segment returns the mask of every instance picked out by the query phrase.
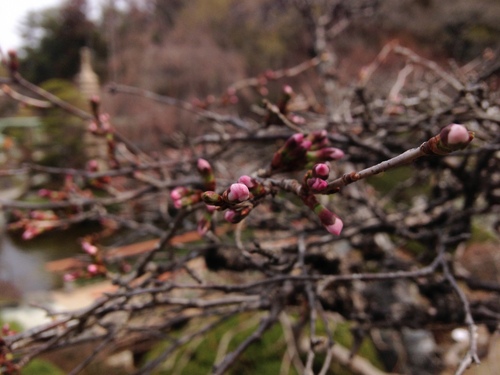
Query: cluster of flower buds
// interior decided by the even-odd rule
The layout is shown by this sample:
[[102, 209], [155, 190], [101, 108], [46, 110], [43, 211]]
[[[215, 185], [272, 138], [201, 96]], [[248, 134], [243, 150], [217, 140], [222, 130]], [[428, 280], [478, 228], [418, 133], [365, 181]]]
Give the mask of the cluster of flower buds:
[[200, 190], [187, 187], [181, 186], [176, 188], [171, 191], [170, 196], [173, 202], [175, 208], [179, 209], [181, 208], [190, 206], [200, 201]]
[[231, 223], [236, 223], [240, 221], [250, 213], [251, 208], [246, 205], [242, 205], [241, 203], [249, 200], [251, 196], [248, 186], [240, 182], [234, 183], [221, 194], [219, 194], [214, 191], [207, 191], [202, 194], [201, 198], [211, 209], [222, 210], [227, 209], [224, 215], [224, 218]]
[[309, 191], [315, 194], [321, 193], [327, 189], [328, 185], [327, 180], [329, 176], [330, 171], [330, 167], [325, 163], [319, 163], [314, 165], [312, 169], [308, 170], [304, 177], [304, 182], [303, 186], [305, 190]]
[[104, 274], [106, 270], [103, 261], [101, 254], [98, 247], [93, 244], [88, 238], [84, 238], [81, 242], [81, 246], [83, 251], [91, 257], [91, 263], [87, 265], [86, 269], [88, 277], [92, 277], [100, 274]]
[[258, 182], [253, 178], [246, 175], [244, 175], [239, 178], [237, 183], [232, 184], [221, 194], [219, 194], [214, 191], [207, 191], [202, 194], [202, 199], [207, 205], [207, 206], [217, 210], [227, 210], [224, 214], [224, 218], [231, 223], [237, 223], [244, 219], [251, 211], [254, 206], [250, 201], [250, 200], [264, 197], [268, 192], [263, 185]]
[[[29, 240], [47, 231], [54, 229], [58, 224], [59, 218], [54, 211], [50, 210], [34, 210], [29, 213], [29, 218], [24, 218], [17, 223], [17, 228], [22, 228], [23, 230], [22, 238], [25, 240]], [[12, 229], [16, 229], [16, 227], [11, 225], [10, 228]]]
[[97, 135], [104, 135], [112, 132], [112, 126], [110, 120], [110, 115], [106, 113], [104, 113], [99, 115], [98, 120], [91, 120], [88, 126], [88, 129], [92, 134]]
[[442, 129], [439, 134], [423, 144], [421, 147], [424, 151], [429, 154], [446, 155], [454, 151], [464, 149], [474, 138], [474, 133], [469, 131], [461, 124], [450, 124]]
[[[207, 160], [201, 158], [198, 159], [196, 167], [203, 180], [203, 190], [182, 186], [173, 189], [170, 194], [174, 207], [178, 209], [191, 206], [196, 203], [201, 202], [203, 191], [211, 191], [215, 194], [213, 191], [216, 187], [216, 181], [214, 172], [210, 164]], [[198, 220], [198, 232], [202, 235], [206, 233], [210, 228], [213, 214], [215, 207], [207, 205], [206, 210]]]
[[338, 160], [344, 156], [343, 151], [337, 148], [332, 147], [328, 147], [328, 140], [326, 130], [312, 132], [306, 136], [301, 133], [297, 133], [291, 136], [279, 150], [274, 155], [271, 164], [271, 171], [287, 171], [298, 170], [313, 164], [320, 162]]
[[88, 265], [82, 270], [77, 270], [72, 272], [66, 273], [63, 277], [64, 282], [72, 282], [80, 278], [91, 278], [100, 275], [104, 275], [106, 272], [106, 267], [103, 260], [102, 255], [98, 247], [92, 243], [92, 240], [87, 237], [81, 240], [81, 247], [83, 251], [90, 257], [90, 261]]
[[[181, 186], [176, 188], [171, 191], [170, 196], [174, 204], [177, 209], [190, 206], [201, 201], [202, 190], [183, 186]], [[215, 175], [212, 168], [210, 164], [207, 160], [200, 158], [197, 162], [197, 169], [201, 176], [203, 181], [203, 190], [214, 190], [216, 185]]]

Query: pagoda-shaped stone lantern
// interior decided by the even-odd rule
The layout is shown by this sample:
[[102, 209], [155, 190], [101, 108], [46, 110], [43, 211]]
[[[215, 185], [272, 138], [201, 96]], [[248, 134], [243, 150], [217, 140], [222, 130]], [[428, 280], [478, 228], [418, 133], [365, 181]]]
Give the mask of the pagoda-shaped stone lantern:
[[[84, 47], [80, 49], [81, 60], [79, 73], [76, 75], [75, 80], [79, 90], [82, 95], [87, 102], [94, 96], [100, 96], [100, 87], [99, 78], [92, 68], [92, 56], [90, 48]], [[84, 139], [86, 154], [88, 158], [97, 160], [102, 168], [105, 168], [105, 161], [107, 157], [107, 143], [105, 138], [95, 136], [86, 131]]]
[[92, 57], [90, 48], [86, 47], [82, 47], [80, 51], [81, 57], [80, 70], [76, 77], [76, 82], [78, 86], [80, 92], [88, 99], [95, 95], [99, 95], [99, 79], [97, 75], [94, 71], [92, 67]]

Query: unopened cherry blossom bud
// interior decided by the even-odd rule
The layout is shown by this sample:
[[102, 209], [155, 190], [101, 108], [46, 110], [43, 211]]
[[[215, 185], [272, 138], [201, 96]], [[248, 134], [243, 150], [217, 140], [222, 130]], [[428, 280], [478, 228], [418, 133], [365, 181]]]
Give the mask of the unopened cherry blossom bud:
[[206, 208], [209, 213], [212, 213], [216, 211], [217, 210], [217, 206], [208, 204], [206, 204]]
[[214, 190], [216, 186], [215, 177], [213, 170], [210, 164], [207, 160], [200, 158], [197, 162], [197, 168], [204, 181], [204, 186], [206, 190]]
[[249, 190], [247, 186], [241, 183], [234, 183], [229, 187], [227, 195], [227, 199], [231, 202], [241, 202], [249, 199], [250, 198], [250, 194]]
[[298, 125], [306, 124], [304, 123], [306, 122], [304, 117], [294, 114], [293, 114], [289, 116], [289, 120]]
[[308, 161], [330, 161], [337, 160], [343, 157], [345, 153], [341, 150], [337, 148], [331, 147], [327, 147], [318, 150], [312, 151], [307, 152], [307, 157]]
[[445, 145], [467, 145], [471, 140], [468, 130], [462, 125], [458, 124], [451, 124], [446, 127], [440, 132], [440, 136], [442, 141]]
[[92, 256], [97, 254], [98, 250], [98, 248], [90, 243], [86, 241], [82, 242], [82, 249], [88, 254]]
[[284, 85], [282, 91], [283, 89], [283, 93], [290, 96], [293, 95], [293, 88], [289, 85]]
[[467, 130], [463, 125], [457, 124], [450, 124], [441, 130], [441, 131], [438, 135], [433, 137], [419, 147], [426, 154], [446, 155], [454, 151], [460, 150], [466, 147], [474, 138], [474, 133]]
[[307, 184], [308, 186], [313, 192], [318, 193], [325, 190], [328, 186], [328, 182], [320, 178], [316, 178], [314, 177], [307, 180]]
[[43, 230], [41, 227], [37, 226], [27, 225], [22, 235], [23, 240], [29, 240], [35, 237], [43, 232]]
[[38, 194], [41, 197], [50, 197], [51, 193], [51, 191], [47, 189], [39, 189]]
[[173, 204], [176, 209], [178, 209], [182, 208], [183, 205], [182, 200], [183, 199], [176, 199], [178, 200], [173, 200]]
[[227, 210], [224, 214], [224, 219], [229, 222], [232, 223], [237, 223], [238, 214], [236, 211], [232, 210]]
[[208, 161], [204, 159], [200, 158], [199, 158], [197, 162], [197, 168], [200, 173], [207, 173], [211, 172], [212, 169]]
[[327, 164], [323, 163], [317, 163], [312, 169], [314, 178], [315, 177], [317, 177], [323, 179], [327, 179], [329, 175], [330, 171], [330, 167]]
[[98, 273], [99, 269], [97, 265], [95, 264], [91, 264], [87, 266], [87, 270], [89, 274], [94, 275]]
[[182, 187], [178, 187], [172, 190], [170, 194], [172, 200], [180, 200], [180, 199], [188, 194], [190, 190], [188, 188], [184, 187], [180, 186]]
[[247, 175], [242, 175], [238, 180], [238, 182], [243, 184], [247, 186], [250, 189], [256, 186], [257, 184], [256, 180], [251, 177]]
[[207, 205], [219, 206], [223, 204], [223, 200], [221, 196], [217, 193], [213, 191], [206, 191], [202, 193], [201, 198]]
[[327, 208], [320, 203], [315, 196], [311, 194], [302, 198], [304, 202], [318, 217], [322, 225], [331, 233], [336, 235], [340, 234], [343, 228], [343, 223], [341, 219]]
[[93, 159], [88, 161], [86, 166], [88, 171], [92, 172], [96, 172], [98, 169], [98, 164], [97, 160]]
[[251, 208], [247, 207], [240, 210], [234, 210], [230, 209], [225, 212], [224, 215], [225, 220], [229, 222], [234, 224], [238, 223], [243, 220], [246, 216], [248, 216], [251, 211]]
[[304, 134], [301, 133], [297, 133], [293, 135], [286, 141], [285, 146], [286, 148], [290, 148], [298, 146], [304, 139]]
[[336, 235], [340, 235], [341, 232], [343, 228], [343, 223], [341, 219], [339, 217], [335, 216], [335, 220], [334, 220], [333, 224], [327, 225], [325, 225], [326, 230], [332, 234]]
[[249, 176], [245, 175], [242, 175], [238, 180], [238, 182], [242, 183], [248, 187], [250, 192], [253, 196], [257, 198], [260, 197], [264, 196], [269, 193], [268, 192], [264, 186], [264, 185], [258, 182], [253, 178]]

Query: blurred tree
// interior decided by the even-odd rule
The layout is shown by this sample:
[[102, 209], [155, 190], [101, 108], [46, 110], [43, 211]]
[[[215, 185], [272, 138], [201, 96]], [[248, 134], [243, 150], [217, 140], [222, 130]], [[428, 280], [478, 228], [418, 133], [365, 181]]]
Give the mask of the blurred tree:
[[22, 48], [22, 56], [21, 67], [24, 76], [35, 83], [39, 83], [51, 78], [72, 79], [79, 69], [80, 47], [89, 46], [95, 51], [96, 69], [102, 78], [105, 66], [102, 62], [106, 56], [106, 44], [95, 23], [89, 20], [87, 13], [88, 5], [86, 0], [68, 0], [59, 8], [53, 8], [40, 12], [32, 12], [27, 15], [23, 27], [24, 46]]

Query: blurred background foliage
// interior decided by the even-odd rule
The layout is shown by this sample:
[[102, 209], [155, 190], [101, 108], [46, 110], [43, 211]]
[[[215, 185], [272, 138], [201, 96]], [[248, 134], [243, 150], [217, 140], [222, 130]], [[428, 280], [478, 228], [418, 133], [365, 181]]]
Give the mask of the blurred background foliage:
[[[272, 0], [239, 1], [233, 0], [143, 0], [103, 0], [97, 16], [90, 17], [88, 0], [66, 0], [57, 8], [27, 15], [23, 27], [24, 44], [20, 52], [22, 58], [21, 73], [36, 84], [55, 78], [73, 81], [79, 67], [79, 51], [82, 46], [89, 46], [93, 51], [93, 65], [103, 84], [110, 82], [136, 86], [161, 94], [185, 100], [205, 99], [209, 95], [220, 96], [234, 82], [250, 76], [257, 76], [267, 70], [293, 66], [314, 55], [313, 29], [292, 1]], [[460, 63], [478, 56], [487, 48], [497, 49], [500, 44], [500, 2], [492, 0], [442, 2], [436, 0], [369, 0], [343, 3], [337, 10], [339, 18], [346, 12], [359, 13], [333, 41], [336, 55], [336, 77], [342, 84], [351, 85], [361, 67], [372, 61], [382, 46], [390, 40], [397, 39], [423, 56], [446, 64], [451, 57]], [[141, 147], [160, 151], [164, 135], [180, 129], [189, 135], [193, 130], [186, 120], [186, 114], [176, 108], [167, 108], [140, 98], [124, 96], [112, 96], [103, 90], [104, 110], [110, 113], [119, 129]], [[296, 91], [318, 92], [319, 88], [309, 74], [290, 81]], [[239, 114], [248, 115], [250, 106], [258, 98], [247, 90], [240, 93]], [[0, 102], [0, 115], [13, 110]]]

